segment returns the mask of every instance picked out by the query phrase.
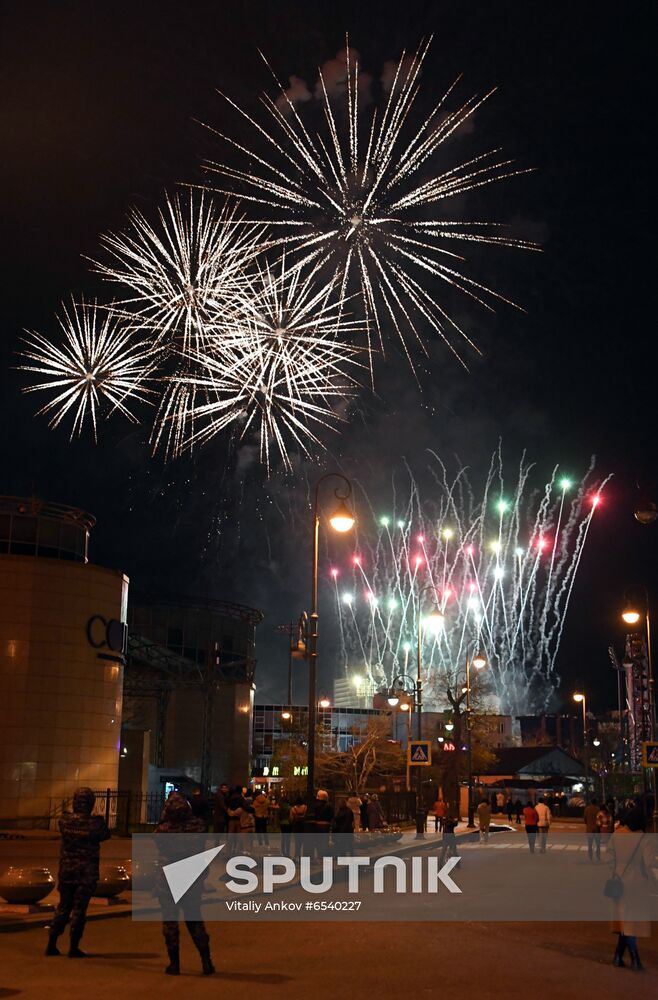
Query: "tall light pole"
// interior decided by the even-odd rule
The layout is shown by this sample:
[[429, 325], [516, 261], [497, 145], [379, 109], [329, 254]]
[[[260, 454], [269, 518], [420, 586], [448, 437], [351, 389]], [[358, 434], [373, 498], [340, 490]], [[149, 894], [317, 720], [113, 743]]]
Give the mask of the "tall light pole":
[[320, 490], [323, 483], [332, 478], [341, 480], [344, 485], [344, 491], [339, 488], [334, 489], [334, 495], [340, 504], [329, 518], [330, 526], [337, 532], [344, 533], [352, 529], [355, 523], [355, 517], [345, 503], [353, 495], [350, 481], [342, 473], [330, 473], [323, 476], [317, 481], [315, 489], [312, 526], [312, 568], [311, 601], [307, 655], [309, 668], [308, 703], [308, 758], [307, 797], [310, 806], [314, 799], [317, 701], [316, 690], [318, 625], [318, 563], [320, 516]]
[[[406, 716], [407, 730], [407, 752], [406, 775], [406, 792], [410, 791], [409, 743], [411, 738], [411, 713], [415, 707], [416, 697], [416, 687], [415, 680], [407, 674], [402, 674], [395, 677], [391, 686], [387, 700], [392, 709], [398, 709], [405, 712]], [[407, 702], [400, 703], [399, 690], [407, 697], [411, 697], [411, 703]], [[409, 681], [409, 690], [404, 685], [405, 681]], [[402, 687], [399, 689], [395, 686], [402, 682]], [[396, 729], [397, 727], [397, 715], [396, 717]]]
[[467, 733], [468, 737], [467, 750], [468, 782], [468, 828], [474, 828], [473, 778], [472, 765], [472, 731], [471, 708], [471, 665], [480, 670], [486, 666], [487, 662], [486, 658], [480, 650], [471, 658], [469, 658], [467, 644], [466, 669], [466, 699]]
[[589, 751], [587, 727], [586, 694], [580, 692], [573, 693], [573, 700], [582, 705], [583, 730], [584, 750], [585, 782], [585, 799], [587, 803], [589, 792]]
[[[656, 707], [652, 655], [650, 604], [648, 590], [644, 586], [645, 606], [645, 620], [647, 653], [649, 712], [650, 736], [651, 740], [655, 740], [657, 735], [656, 724]], [[657, 768], [651, 768], [652, 780], [653, 808], [653, 831], [658, 834], [658, 781]], [[629, 602], [622, 613], [622, 619], [628, 625], [636, 625], [642, 617], [640, 610]]]
[[[434, 595], [436, 601], [436, 589], [432, 584], [419, 590], [417, 597], [417, 630], [418, 634], [417, 655], [417, 668], [415, 705], [417, 714], [417, 739], [422, 740], [422, 668], [423, 636], [422, 599], [424, 594], [431, 591]], [[416, 784], [416, 839], [424, 839], [425, 819], [422, 797], [422, 768], [419, 764], [416, 768], [417, 775]], [[443, 626], [445, 620], [444, 615], [437, 609], [428, 618], [427, 625], [435, 636]]]

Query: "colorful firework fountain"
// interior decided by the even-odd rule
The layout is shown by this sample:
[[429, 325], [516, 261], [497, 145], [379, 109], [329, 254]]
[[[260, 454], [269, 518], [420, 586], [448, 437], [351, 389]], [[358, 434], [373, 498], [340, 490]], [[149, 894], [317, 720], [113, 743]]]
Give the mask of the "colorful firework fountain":
[[435, 485], [431, 499], [422, 498], [411, 473], [402, 500], [396, 488], [392, 508], [383, 516], [372, 509], [372, 533], [362, 523], [351, 567], [332, 569], [345, 670], [364, 676], [373, 687], [386, 690], [400, 674], [415, 674], [418, 617], [441, 611], [443, 618], [439, 631], [424, 630], [423, 656], [425, 708], [436, 711], [447, 707], [446, 691], [463, 683], [466, 657], [481, 649], [487, 659], [485, 703], [493, 710], [516, 714], [532, 713], [547, 709], [559, 681], [556, 663], [565, 620], [592, 519], [607, 480], [595, 482], [592, 467], [579, 485], [558, 474], [558, 467], [540, 491], [531, 486], [532, 465], [522, 460], [512, 482], [504, 482], [502, 456], [494, 455], [481, 493], [477, 496], [464, 468], [453, 479], [435, 454], [432, 469]]

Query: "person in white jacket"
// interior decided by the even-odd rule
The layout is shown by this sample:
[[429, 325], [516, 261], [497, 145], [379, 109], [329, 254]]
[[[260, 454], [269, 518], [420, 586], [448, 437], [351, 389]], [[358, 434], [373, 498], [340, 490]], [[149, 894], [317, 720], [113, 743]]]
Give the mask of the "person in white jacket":
[[535, 807], [538, 817], [538, 829], [540, 845], [540, 853], [546, 853], [546, 845], [548, 833], [552, 818], [552, 814], [543, 797], [541, 797]]

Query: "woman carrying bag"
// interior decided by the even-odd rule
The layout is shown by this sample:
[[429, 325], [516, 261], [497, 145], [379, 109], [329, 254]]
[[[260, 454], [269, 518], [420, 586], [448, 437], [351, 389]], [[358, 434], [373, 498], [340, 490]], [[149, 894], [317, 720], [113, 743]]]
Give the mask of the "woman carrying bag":
[[637, 937], [651, 937], [651, 926], [648, 899], [651, 858], [650, 838], [644, 837], [645, 817], [640, 809], [633, 809], [626, 816], [611, 838], [608, 850], [613, 853], [615, 866], [613, 876], [606, 881], [604, 894], [611, 899], [613, 914], [611, 930], [619, 935], [612, 963], [617, 967], [625, 967], [624, 956], [627, 948], [631, 959], [631, 969], [642, 970], [637, 944]]

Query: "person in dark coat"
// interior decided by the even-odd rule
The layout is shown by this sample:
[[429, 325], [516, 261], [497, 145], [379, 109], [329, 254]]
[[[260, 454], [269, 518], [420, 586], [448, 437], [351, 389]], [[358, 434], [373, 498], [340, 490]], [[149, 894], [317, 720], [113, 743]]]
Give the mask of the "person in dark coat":
[[366, 794], [364, 794], [362, 800], [360, 808], [360, 815], [361, 829], [366, 832], [369, 828], [368, 819], [368, 810], [369, 796]]
[[516, 824], [520, 826], [522, 818], [523, 806], [521, 800], [517, 798], [514, 804], [515, 818]]
[[221, 833], [227, 832], [228, 819], [227, 804], [229, 793], [229, 787], [227, 783], [221, 783], [218, 788], [214, 798], [213, 811], [213, 824], [214, 832]]
[[79, 947], [84, 930], [87, 908], [97, 884], [99, 873], [100, 844], [111, 836], [103, 817], [91, 815], [96, 797], [90, 788], [82, 787], [74, 793], [72, 807], [74, 812], [64, 814], [59, 821], [59, 829], [62, 837], [58, 878], [59, 903], [50, 927], [46, 956], [60, 955], [56, 943], [70, 919], [70, 958], [86, 957]]
[[309, 828], [315, 835], [310, 839], [316, 857], [322, 857], [329, 854], [329, 837], [334, 816], [334, 812], [329, 800], [329, 796], [326, 790], [320, 789], [317, 793], [313, 811], [312, 824]]
[[304, 850], [304, 840], [306, 823], [307, 805], [301, 797], [298, 797], [291, 808], [290, 813], [291, 830], [294, 838], [294, 856], [300, 860]]
[[212, 815], [212, 810], [210, 805], [203, 793], [201, 786], [195, 786], [189, 799], [193, 815], [203, 823], [204, 831], [208, 832]]
[[[189, 802], [181, 794], [175, 793], [170, 796], [165, 804], [160, 822], [156, 829], [156, 834], [189, 833], [204, 833], [203, 821], [194, 816]], [[185, 920], [186, 926], [201, 958], [203, 975], [211, 975], [215, 971], [210, 954], [209, 939], [203, 920]], [[169, 964], [165, 971], [167, 975], [180, 975], [180, 936], [178, 920], [164, 920], [163, 931], [169, 959]]]
[[354, 814], [351, 808], [343, 801], [335, 814], [332, 826], [334, 845], [336, 855], [352, 855], [354, 852]]
[[448, 858], [457, 855], [457, 842], [455, 832], [458, 822], [456, 816], [449, 810], [444, 818], [439, 865], [443, 866]]

